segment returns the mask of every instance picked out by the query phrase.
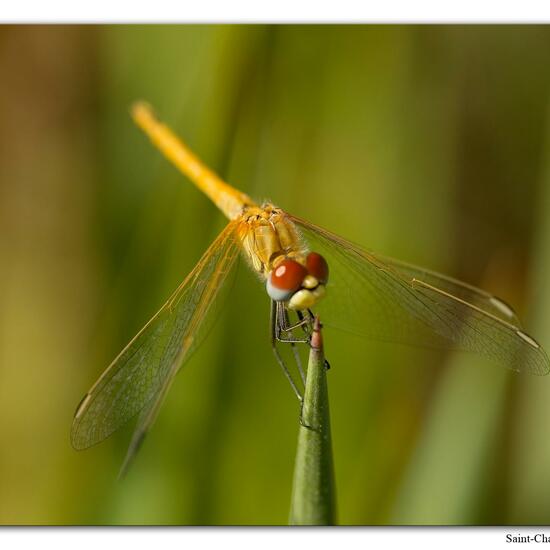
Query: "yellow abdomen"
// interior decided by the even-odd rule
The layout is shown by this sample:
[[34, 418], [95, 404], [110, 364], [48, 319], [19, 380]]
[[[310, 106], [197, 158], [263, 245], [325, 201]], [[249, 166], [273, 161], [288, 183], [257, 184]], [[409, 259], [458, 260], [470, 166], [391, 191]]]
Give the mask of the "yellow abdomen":
[[222, 180], [195, 155], [188, 148], [171, 130], [156, 118], [152, 110], [146, 103], [138, 102], [132, 107], [132, 114], [135, 121], [145, 132], [162, 153], [203, 192], [210, 198], [229, 220], [239, 221], [239, 236], [246, 256], [253, 270], [265, 278], [277, 263], [287, 256], [303, 264], [306, 252], [298, 231], [295, 226], [282, 211], [270, 204], [259, 206], [249, 197]]

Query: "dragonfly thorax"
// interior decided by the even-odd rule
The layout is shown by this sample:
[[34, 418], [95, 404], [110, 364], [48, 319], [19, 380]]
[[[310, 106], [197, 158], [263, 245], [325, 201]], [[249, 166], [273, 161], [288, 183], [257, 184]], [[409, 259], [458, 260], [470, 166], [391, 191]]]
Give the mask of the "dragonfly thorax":
[[307, 249], [294, 223], [279, 209], [270, 204], [247, 207], [243, 210], [239, 226], [239, 234], [246, 257], [254, 271], [264, 278], [273, 270], [276, 264], [286, 257], [296, 259], [302, 262], [307, 254]]

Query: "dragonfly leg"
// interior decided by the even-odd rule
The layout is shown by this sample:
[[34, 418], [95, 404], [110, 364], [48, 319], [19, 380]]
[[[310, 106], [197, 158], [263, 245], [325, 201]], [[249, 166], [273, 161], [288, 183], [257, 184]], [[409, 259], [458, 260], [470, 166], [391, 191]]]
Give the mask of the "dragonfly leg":
[[281, 318], [281, 330], [285, 332], [291, 332], [296, 329], [300, 327], [302, 328], [305, 334], [310, 334], [312, 325], [314, 317], [310, 310], [307, 310], [309, 314], [305, 315], [302, 311], [298, 310], [296, 312], [298, 319], [297, 323], [291, 324], [288, 315], [288, 310], [283, 306], [285, 305], [281, 303], [278, 307], [280, 308], [279, 314]]
[[306, 315], [301, 311], [296, 312], [303, 330], [306, 334], [310, 335], [313, 324], [314, 316], [310, 309], [307, 309], [308, 314]]
[[299, 422], [301, 426], [308, 430], [314, 431], [318, 431], [318, 428], [317, 430], [313, 427], [305, 423], [303, 419], [303, 411], [301, 411], [300, 414], [299, 418]]
[[[291, 325], [288, 317], [288, 313], [283, 302], [273, 302], [272, 309], [275, 319], [275, 336], [276, 340], [285, 343], [309, 343], [310, 337], [309, 332], [305, 327], [310, 321], [310, 319], [303, 317], [295, 325]], [[293, 335], [292, 331], [300, 326], [304, 327], [304, 332], [308, 335], [304, 338], [297, 338]]]
[[[277, 309], [276, 302], [272, 301], [271, 314], [271, 339], [272, 349], [275, 357], [284, 374], [291, 386], [299, 401], [302, 402], [303, 397], [296, 384], [277, 348], [277, 342], [280, 340], [277, 336]], [[301, 363], [299, 363], [300, 367], [299, 366], [300, 374], [302, 375]]]
[[284, 323], [285, 323], [281, 330], [285, 332], [290, 332], [300, 327], [307, 333], [308, 331], [310, 321], [309, 318], [305, 318], [300, 312], [295, 312], [300, 316], [300, 320], [294, 324], [290, 324], [290, 322], [287, 315], [285, 315]]
[[[286, 332], [290, 332], [296, 328], [301, 327], [309, 339], [309, 333], [308, 335], [307, 325], [308, 319], [304, 318], [301, 312], [297, 311], [297, 314], [299, 321], [293, 325], [290, 325], [287, 308], [283, 308], [283, 322], [286, 327], [281, 329]], [[306, 378], [302, 365], [302, 363], [299, 352], [296, 345], [299, 342], [290, 341], [290, 343], [296, 364], [302, 381], [305, 388]], [[288, 336], [286, 340], [288, 343]], [[281, 310], [277, 310], [278, 312]]]
[[301, 378], [304, 385], [305, 387], [306, 379], [305, 374], [302, 366], [302, 362], [295, 342], [291, 342], [291, 346], [292, 350], [298, 369]]

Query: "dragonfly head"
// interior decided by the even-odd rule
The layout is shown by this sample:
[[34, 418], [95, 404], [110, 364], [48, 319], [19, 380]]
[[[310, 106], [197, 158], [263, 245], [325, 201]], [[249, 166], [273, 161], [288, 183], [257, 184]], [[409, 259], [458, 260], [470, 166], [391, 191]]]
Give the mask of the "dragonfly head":
[[268, 294], [273, 300], [287, 302], [288, 308], [294, 310], [303, 310], [313, 307], [325, 294], [329, 271], [327, 261], [319, 254], [311, 251], [305, 259], [305, 265], [288, 257], [279, 262], [269, 274], [267, 278], [266, 287]]

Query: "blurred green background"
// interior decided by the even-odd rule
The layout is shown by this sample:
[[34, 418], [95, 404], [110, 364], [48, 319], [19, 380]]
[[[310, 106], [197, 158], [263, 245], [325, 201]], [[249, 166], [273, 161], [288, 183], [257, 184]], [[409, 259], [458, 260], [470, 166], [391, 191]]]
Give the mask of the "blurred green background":
[[[89, 386], [192, 268], [224, 223], [223, 216], [150, 145], [131, 122], [127, 109], [134, 99], [145, 98], [200, 156], [229, 181], [258, 200], [265, 199], [379, 252], [443, 271], [491, 291], [516, 306], [529, 331], [550, 349], [550, 28], [534, 26], [4, 26], [0, 28], [0, 518], [1, 524], [284, 524], [287, 520], [297, 431], [298, 405], [271, 355], [268, 337], [268, 300], [261, 286], [242, 267], [222, 319], [179, 376], [127, 479], [115, 481], [129, 439], [131, 426], [93, 449], [78, 453], [69, 446], [69, 431], [75, 407]], [[476, 357], [368, 342], [330, 329], [326, 331], [339, 519], [342, 524], [487, 524], [550, 523], [550, 379], [518, 375]]]

